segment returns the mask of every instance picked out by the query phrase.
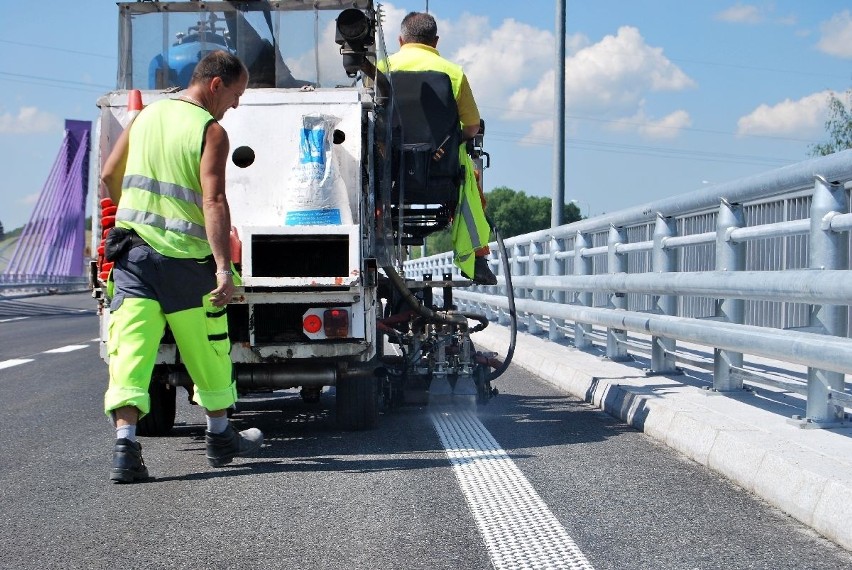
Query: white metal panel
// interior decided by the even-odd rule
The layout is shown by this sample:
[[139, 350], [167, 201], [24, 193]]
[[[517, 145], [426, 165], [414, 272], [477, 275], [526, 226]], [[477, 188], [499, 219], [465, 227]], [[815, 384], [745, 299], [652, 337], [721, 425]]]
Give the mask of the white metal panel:
[[249, 90], [241, 99], [240, 106], [228, 112], [221, 123], [228, 133], [232, 150], [242, 146], [249, 146], [255, 153], [255, 162], [246, 168], [239, 168], [229, 161], [226, 174], [228, 188], [227, 192], [233, 224], [243, 236], [249, 226], [284, 226], [289, 175], [299, 161], [300, 135], [303, 126], [302, 117], [311, 114], [329, 115], [340, 119], [335, 128], [343, 132], [346, 137], [342, 144], [332, 145], [335, 165], [347, 191], [349, 215], [343, 217], [345, 223], [348, 218], [357, 225], [359, 218], [361, 143], [361, 103], [358, 91], [353, 89], [304, 91]]

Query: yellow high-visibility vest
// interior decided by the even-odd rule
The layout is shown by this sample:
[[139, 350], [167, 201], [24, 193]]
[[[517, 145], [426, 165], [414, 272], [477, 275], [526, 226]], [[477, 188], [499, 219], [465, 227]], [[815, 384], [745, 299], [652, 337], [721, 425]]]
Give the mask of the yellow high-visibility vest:
[[474, 171], [473, 161], [466, 152], [465, 144], [462, 144], [459, 153], [460, 162], [465, 172], [465, 178], [460, 190], [459, 200], [453, 220], [451, 232], [454, 254], [454, 264], [461, 269], [464, 274], [470, 277], [474, 276], [475, 251], [488, 244], [488, 239], [490, 235], [490, 227], [485, 216]]
[[151, 104], [140, 113], [130, 127], [129, 151], [116, 218], [116, 226], [132, 229], [160, 254], [175, 258], [204, 258], [212, 254], [205, 227], [200, 176], [200, 162], [204, 135], [208, 124], [215, 120], [205, 109], [181, 100], [162, 100]]

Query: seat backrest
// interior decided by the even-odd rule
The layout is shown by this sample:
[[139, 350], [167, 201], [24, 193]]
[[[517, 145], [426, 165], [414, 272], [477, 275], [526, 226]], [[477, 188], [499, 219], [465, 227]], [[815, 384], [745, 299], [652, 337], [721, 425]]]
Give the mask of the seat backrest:
[[[403, 194], [403, 204], [444, 204], [457, 201], [460, 185], [463, 178], [458, 156], [461, 134], [458, 111], [449, 76], [445, 73], [433, 71], [395, 71], [390, 74], [393, 85], [395, 107], [394, 124], [396, 136], [394, 152], [394, 200], [398, 202], [401, 185]], [[439, 148], [443, 149], [443, 156], [436, 160], [435, 155]]]

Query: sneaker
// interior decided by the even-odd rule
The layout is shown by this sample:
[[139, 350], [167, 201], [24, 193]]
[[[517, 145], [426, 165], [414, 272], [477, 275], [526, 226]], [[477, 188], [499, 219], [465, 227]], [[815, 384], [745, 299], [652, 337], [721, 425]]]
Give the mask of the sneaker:
[[141, 453], [141, 443], [124, 438], [116, 439], [114, 450], [110, 476], [110, 480], [116, 483], [131, 483], [136, 481], [148, 479], [149, 475]]
[[482, 285], [497, 285], [497, 278], [491, 270], [485, 257], [476, 257], [475, 261], [473, 281], [475, 284]]
[[206, 431], [206, 443], [207, 447], [206, 456], [210, 465], [214, 467], [219, 467], [231, 463], [234, 457], [241, 457], [250, 456], [259, 450], [263, 442], [263, 434], [258, 428], [252, 428], [238, 432], [229, 424], [227, 429], [219, 435]]

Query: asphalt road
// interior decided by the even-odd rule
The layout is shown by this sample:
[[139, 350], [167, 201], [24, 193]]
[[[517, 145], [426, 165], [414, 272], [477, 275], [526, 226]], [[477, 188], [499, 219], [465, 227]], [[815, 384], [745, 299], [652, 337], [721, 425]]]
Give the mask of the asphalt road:
[[[499, 525], [507, 498], [527, 484], [548, 511], [524, 512], [505, 529], [528, 525], [546, 538], [555, 526], [568, 535], [596, 569], [852, 569], [852, 556], [746, 492], [626, 426], [515, 368], [497, 382], [502, 394], [477, 411], [478, 421], [507, 456], [496, 463], [517, 470], [521, 477], [474, 479], [473, 486], [488, 491], [478, 504], [464, 487], [436, 430], [435, 414], [453, 415], [457, 412], [411, 406], [382, 416], [379, 430], [351, 433], [336, 429], [332, 391], [325, 392], [319, 405], [305, 405], [293, 390], [246, 397], [233, 421], [241, 428], [254, 425], [265, 431], [267, 442], [261, 455], [218, 470], [208, 466], [204, 457], [203, 416], [179, 390], [178, 425], [170, 438], [141, 438], [152, 481], [133, 485], [115, 485], [107, 481], [113, 434], [100, 408], [108, 373], [97, 352], [97, 322], [92, 299], [86, 294], [0, 301], [0, 569], [70, 568], [352, 568], [419, 569], [491, 568], [496, 553], [509, 539], [491, 543], [482, 521]], [[532, 537], [512, 547], [522, 553], [518, 567], [537, 567], [533, 558], [524, 563], [524, 548], [539, 539]], [[567, 561], [552, 560], [554, 567], [572, 568]]]

